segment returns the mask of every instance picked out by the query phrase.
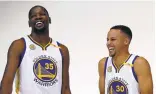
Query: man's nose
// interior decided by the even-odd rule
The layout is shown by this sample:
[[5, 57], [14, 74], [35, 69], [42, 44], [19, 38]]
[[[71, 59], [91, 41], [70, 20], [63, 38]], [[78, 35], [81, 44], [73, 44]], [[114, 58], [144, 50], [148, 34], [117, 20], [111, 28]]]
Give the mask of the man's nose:
[[109, 39], [107, 42], [107, 46], [108, 46], [112, 43], [111, 42]]
[[36, 19], [41, 19], [42, 18], [40, 14], [37, 14], [36, 17]]

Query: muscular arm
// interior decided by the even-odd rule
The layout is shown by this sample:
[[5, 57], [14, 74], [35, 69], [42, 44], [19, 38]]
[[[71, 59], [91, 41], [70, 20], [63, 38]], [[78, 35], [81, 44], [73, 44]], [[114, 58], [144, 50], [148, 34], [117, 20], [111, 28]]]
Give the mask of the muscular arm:
[[135, 62], [134, 65], [134, 69], [136, 73], [138, 80], [140, 92], [140, 94], [153, 94], [153, 84], [151, 72], [150, 66], [147, 60], [142, 57], [138, 57]]
[[104, 58], [100, 60], [98, 65], [99, 77], [99, 88], [100, 94], [105, 94], [105, 81], [104, 70], [104, 66], [106, 59], [107, 58]]
[[60, 47], [62, 48], [60, 48], [62, 52], [63, 58], [63, 77], [62, 82], [63, 80], [62, 84], [63, 82], [62, 86], [63, 84], [62, 89], [62, 94], [71, 94], [69, 82], [69, 61], [70, 63], [69, 56], [69, 52], [67, 47], [61, 44]]
[[23, 40], [21, 39], [17, 40], [16, 40], [13, 42], [12, 43], [9, 48], [7, 58], [7, 62], [3, 77], [1, 83], [0, 90], [0, 94], [11, 94], [12, 92], [12, 87], [14, 78], [17, 68], [19, 64], [19, 60], [20, 56], [21, 53], [23, 48], [25, 47], [23, 45], [22, 47]]

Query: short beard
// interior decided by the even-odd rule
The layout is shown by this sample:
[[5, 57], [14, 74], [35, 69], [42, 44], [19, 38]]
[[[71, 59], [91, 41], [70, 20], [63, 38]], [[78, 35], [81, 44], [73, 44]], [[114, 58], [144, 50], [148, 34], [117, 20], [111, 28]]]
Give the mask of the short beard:
[[39, 29], [34, 28], [34, 32], [37, 34], [41, 34], [45, 33], [46, 29], [45, 28]]
[[114, 54], [108, 56], [113, 57], [116, 55]]

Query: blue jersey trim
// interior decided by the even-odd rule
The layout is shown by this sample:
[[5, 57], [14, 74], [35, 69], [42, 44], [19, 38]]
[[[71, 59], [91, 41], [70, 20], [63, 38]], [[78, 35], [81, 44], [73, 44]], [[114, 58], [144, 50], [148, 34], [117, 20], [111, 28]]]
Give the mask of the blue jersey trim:
[[18, 68], [20, 67], [22, 61], [25, 54], [26, 48], [26, 42], [24, 38], [20, 38], [24, 41], [24, 49], [21, 54], [20, 57]]
[[[62, 81], [61, 90], [61, 94], [63, 94], [63, 71], [64, 67], [63, 64], [64, 60], [63, 53], [60, 47], [59, 49], [62, 59]], [[61, 45], [58, 41], [57, 44], [59, 47]]]
[[109, 57], [107, 57], [104, 65], [104, 74], [106, 78], [106, 74], [107, 62]]
[[[132, 68], [132, 72], [134, 77], [137, 82], [138, 82], [138, 79], [136, 74], [134, 70], [134, 65]], [[133, 66], [134, 64], [134, 63], [137, 57], [138, 57], [140, 56], [135, 56], [135, 57], [132, 62]]]

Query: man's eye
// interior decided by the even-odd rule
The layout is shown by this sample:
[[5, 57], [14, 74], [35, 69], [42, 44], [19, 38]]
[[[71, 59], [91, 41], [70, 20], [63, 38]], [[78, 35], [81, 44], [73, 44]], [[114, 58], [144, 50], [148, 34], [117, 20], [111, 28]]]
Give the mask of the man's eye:
[[113, 41], [117, 39], [111, 39]]
[[47, 14], [43, 13], [39, 15], [43, 15], [43, 16]]
[[35, 17], [37, 15], [32, 15], [31, 18]]

